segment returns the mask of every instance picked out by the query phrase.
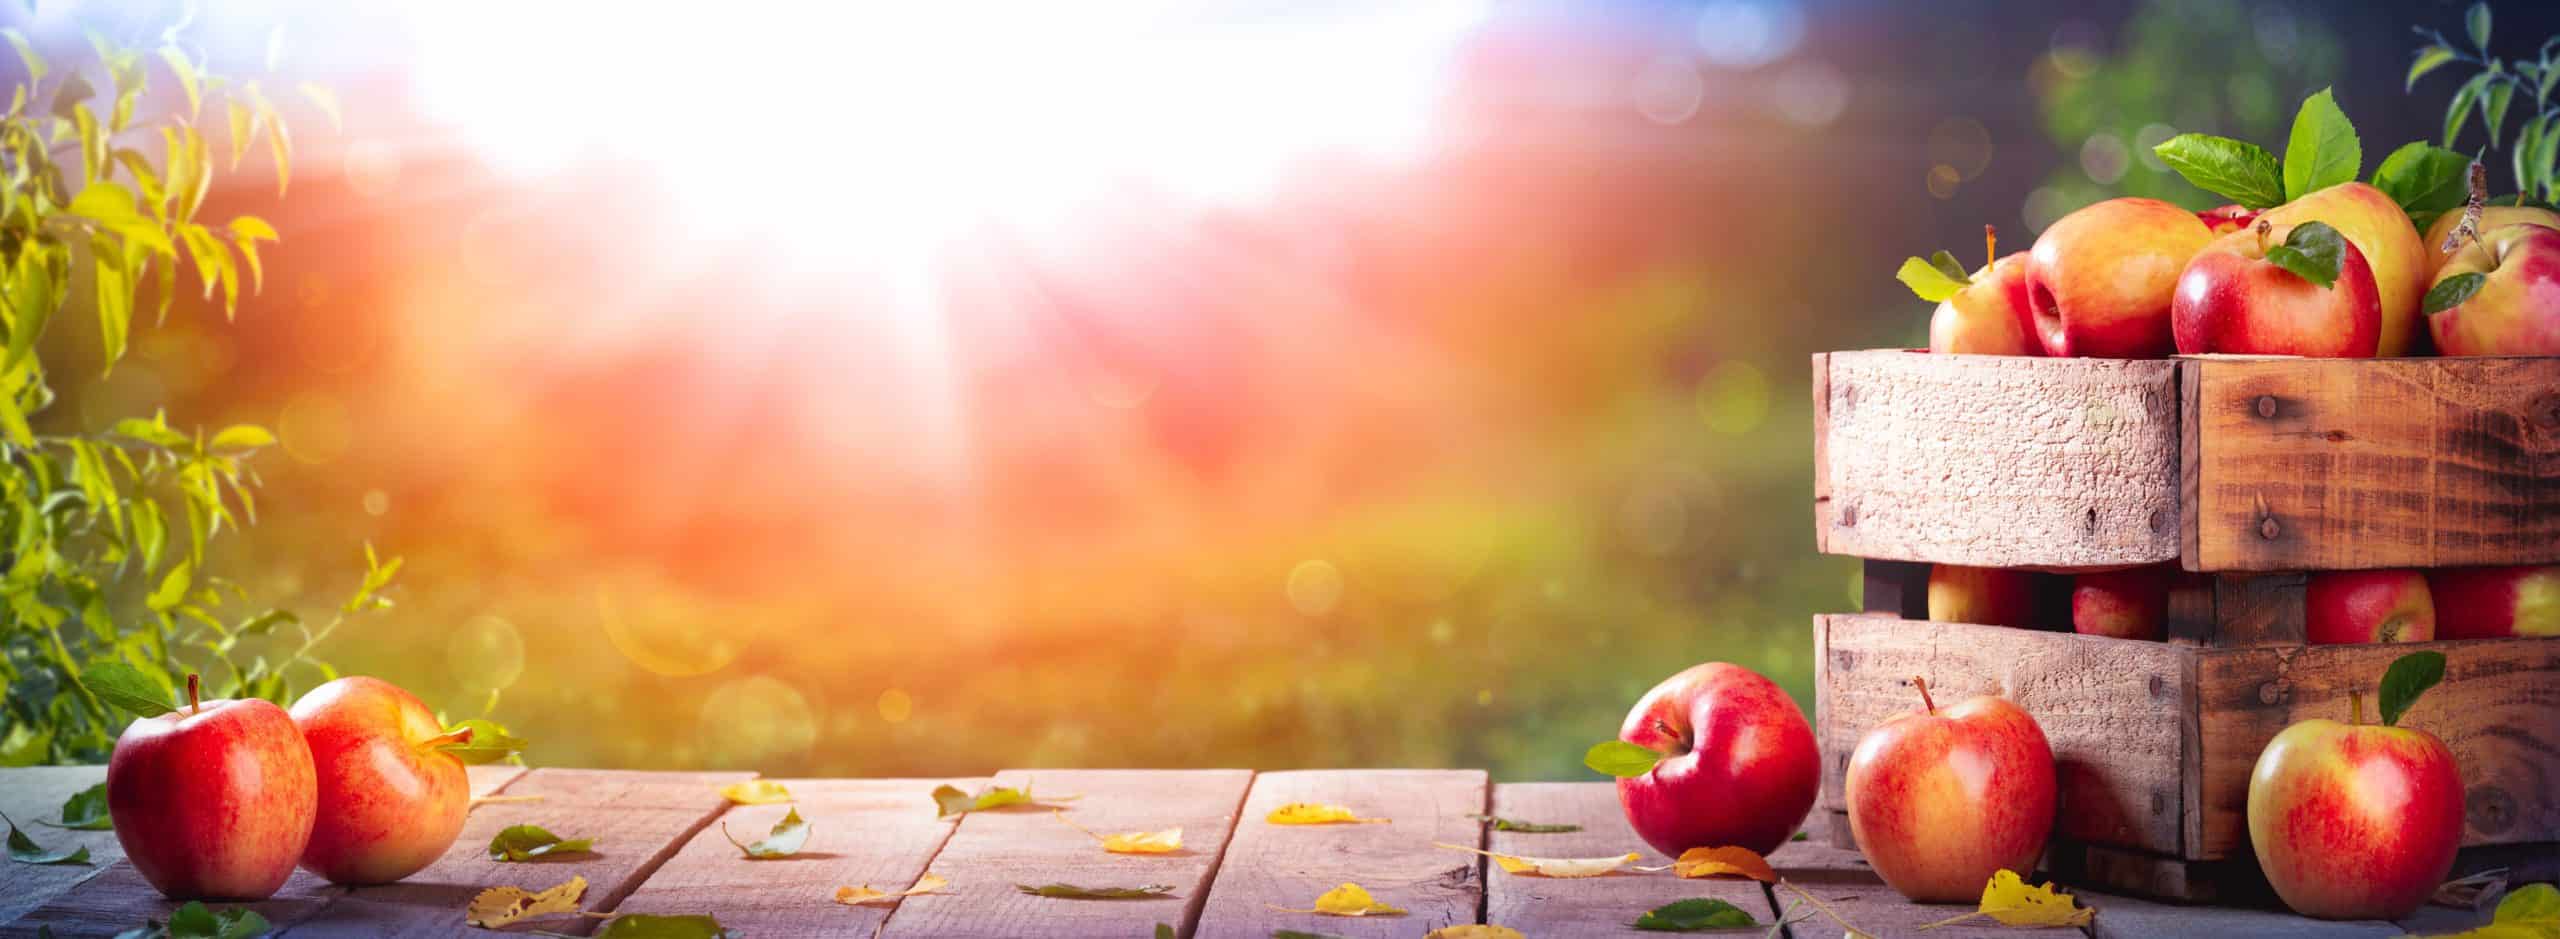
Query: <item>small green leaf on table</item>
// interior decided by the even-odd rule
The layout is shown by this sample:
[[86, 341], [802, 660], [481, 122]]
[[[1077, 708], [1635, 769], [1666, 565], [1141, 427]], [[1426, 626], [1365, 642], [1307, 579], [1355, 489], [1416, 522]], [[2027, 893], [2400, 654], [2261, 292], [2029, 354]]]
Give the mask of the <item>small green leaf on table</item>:
[[537, 825], [519, 824], [504, 829], [492, 838], [488, 850], [492, 860], [519, 862], [566, 854], [592, 852], [593, 838], [565, 839]]
[[1706, 898], [1693, 898], [1676, 901], [1656, 908], [1641, 915], [1631, 926], [1639, 930], [1684, 932], [1717, 929], [1751, 928], [1763, 926], [1746, 911], [1726, 901]]
[[253, 910], [237, 907], [214, 910], [197, 901], [190, 901], [171, 913], [169, 920], [164, 924], [156, 920], [146, 920], [145, 925], [118, 933], [114, 939], [250, 939], [268, 934], [273, 929], [263, 916]]
[[54, 827], [72, 830], [111, 830], [113, 826], [106, 802], [105, 786], [103, 782], [71, 795], [60, 808], [60, 822], [46, 823]]
[[2379, 704], [2382, 723], [2387, 726], [2395, 726], [2420, 695], [2440, 682], [2446, 669], [2446, 656], [2440, 651], [2426, 650], [2407, 654], [2394, 661], [2387, 669], [2380, 686]]
[[1037, 885], [1016, 884], [1017, 890], [1025, 894], [1051, 898], [1076, 899], [1144, 899], [1167, 895], [1175, 887], [1160, 884], [1131, 887], [1090, 887], [1060, 883]]
[[1629, 778], [1643, 775], [1651, 771], [1663, 756], [1659, 753], [1639, 745], [1619, 740], [1610, 740], [1596, 744], [1586, 752], [1584, 764], [1592, 770], [1618, 778]]
[[167, 713], [175, 709], [170, 703], [172, 691], [157, 684], [132, 665], [123, 662], [109, 661], [87, 666], [77, 678], [79, 684], [105, 703], [142, 717], [152, 717]]
[[2266, 260], [2324, 289], [2331, 288], [2340, 275], [2345, 255], [2345, 239], [2333, 227], [2321, 222], [2314, 221], [2300, 224], [2292, 229], [2283, 243], [2267, 247], [2265, 256]]
[[711, 915], [659, 915], [634, 913], [616, 916], [609, 920], [592, 935], [597, 939], [724, 939], [733, 935]]
[[743, 843], [730, 834], [724, 822], [722, 826], [723, 835], [749, 859], [765, 860], [787, 858], [799, 852], [811, 834], [811, 827], [793, 808], [772, 827], [767, 837], [752, 843]]
[[1583, 826], [1568, 824], [1550, 824], [1529, 822], [1483, 814], [1476, 814], [1469, 817], [1490, 823], [1494, 830], [1522, 833], [1568, 833], [1581, 831]]
[[38, 844], [4, 816], [0, 816], [0, 822], [6, 822], [8, 829], [6, 844], [10, 859], [19, 863], [38, 865], [87, 865], [92, 864], [86, 846], [79, 846], [67, 851], [49, 851]]

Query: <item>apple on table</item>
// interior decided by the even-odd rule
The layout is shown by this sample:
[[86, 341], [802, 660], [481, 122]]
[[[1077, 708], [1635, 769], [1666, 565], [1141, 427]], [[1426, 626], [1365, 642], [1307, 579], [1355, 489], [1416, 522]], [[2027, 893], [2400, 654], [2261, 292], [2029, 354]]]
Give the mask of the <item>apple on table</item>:
[[2560, 637], [2560, 565], [2525, 565], [2437, 569], [2427, 572], [2426, 576], [2435, 614], [2436, 636], [2442, 639], [2464, 639], [2518, 637]]
[[2427, 577], [2416, 570], [2325, 571], [2308, 576], [2305, 599], [2306, 638], [2310, 644], [2338, 644], [2427, 641], [2436, 638], [2436, 615]]
[[271, 896], [288, 880], [314, 828], [317, 784], [311, 754], [284, 708], [256, 698], [202, 700], [199, 677], [187, 676], [187, 705], [174, 710], [153, 704], [116, 739], [106, 774], [107, 798], [116, 836], [130, 862], [149, 884], [170, 899], [262, 900]]
[[2396, 920], [2411, 914], [2439, 888], [2454, 863], [2464, 828], [2464, 789], [2453, 755], [2442, 741], [2424, 730], [2397, 725], [2418, 696], [2444, 676], [2445, 655], [2429, 650], [2403, 656], [2389, 667], [2380, 686], [2380, 724], [2365, 724], [2363, 691], [2350, 692], [2350, 724], [2322, 717], [2297, 723], [2274, 736], [2255, 763], [2248, 790], [2246, 816], [2254, 853], [2266, 877], [2286, 906], [2317, 918]]
[[1977, 696], [1942, 710], [1935, 706], [1923, 677], [1911, 680], [1923, 709], [1889, 718], [1862, 736], [1846, 771], [1845, 798], [1853, 837], [1877, 875], [1902, 895], [1919, 902], [1970, 902], [1979, 898], [1992, 875], [2003, 869], [2030, 875], [2042, 854], [2053, 823], [2057, 796], [2056, 772], [2050, 745], [2039, 724], [2016, 704], [1995, 696]]
[[347, 676], [320, 685], [297, 700], [290, 711], [317, 769], [318, 821], [300, 858], [303, 867], [333, 882], [353, 886], [397, 881], [437, 860], [453, 843], [462, 829], [472, 798], [465, 763], [500, 759], [517, 744], [480, 721], [449, 731], [417, 697], [389, 682], [367, 676]]
[[1820, 756], [1811, 728], [1797, 704], [1775, 683], [1743, 666], [1709, 661], [1677, 673], [1648, 691], [1628, 713], [1617, 739], [1596, 744], [1586, 755], [1586, 766], [1615, 777], [1622, 809], [1633, 830], [1658, 852], [1675, 858], [1691, 848], [1739, 846], [1766, 856], [1798, 831], [1814, 803], [1819, 786]]

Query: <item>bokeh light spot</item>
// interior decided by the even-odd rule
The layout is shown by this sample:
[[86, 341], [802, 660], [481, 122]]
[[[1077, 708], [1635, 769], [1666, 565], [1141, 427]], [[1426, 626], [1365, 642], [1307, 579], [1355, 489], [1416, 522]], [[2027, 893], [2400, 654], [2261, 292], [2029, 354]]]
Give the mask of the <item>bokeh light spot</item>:
[[300, 461], [311, 464], [325, 464], [341, 458], [352, 444], [352, 423], [345, 405], [334, 397], [318, 392], [305, 392], [290, 399], [279, 415], [277, 428], [281, 443], [288, 453]]
[[1682, 56], [1659, 56], [1648, 62], [1635, 77], [1630, 92], [1635, 108], [1647, 119], [1659, 124], [1677, 125], [1696, 113], [1704, 94], [1703, 80], [1692, 61]]
[[363, 139], [349, 145], [345, 154], [342, 171], [348, 186], [358, 196], [369, 199], [377, 199], [389, 194], [397, 184], [403, 167], [398, 149], [378, 139]]
[[598, 620], [610, 643], [631, 662], [652, 673], [670, 677], [686, 677], [709, 673], [730, 664], [739, 652], [738, 644], [708, 612], [689, 607], [662, 587], [649, 591], [598, 590]]
[[904, 722], [912, 716], [914, 705], [911, 695], [902, 689], [891, 688], [882, 692], [877, 698], [876, 708], [881, 719], [892, 724]]
[[731, 681], [716, 689], [703, 703], [698, 731], [707, 766], [747, 767], [778, 758], [787, 758], [803, 754], [816, 742], [818, 735], [816, 716], [804, 696], [792, 686], [770, 676], [758, 675]]
[[448, 642], [448, 660], [458, 685], [474, 693], [502, 691], [512, 686], [524, 671], [525, 649], [521, 633], [512, 622], [492, 614], [482, 614], [469, 619], [453, 632]]
[[364, 494], [361, 501], [363, 509], [367, 514], [378, 517], [387, 514], [390, 504], [390, 498], [387, 492], [380, 489], [371, 489]]
[[1773, 62], [1793, 51], [1802, 36], [1804, 25], [1802, 13], [1785, 0], [1712, 0], [1701, 8], [1697, 22], [1697, 42], [1709, 62], [1729, 68], [1750, 69]]
[[2121, 138], [2112, 133], [2100, 132], [2087, 138], [2080, 149], [2079, 162], [2084, 172], [2092, 181], [2102, 185], [2112, 185], [2123, 177], [2129, 166], [2130, 156]]
[[1933, 197], [1943, 200], [1953, 198], [1962, 180], [1960, 172], [1953, 167], [1945, 164], [1931, 166], [1925, 177], [1926, 188]]
[[1285, 590], [1289, 603], [1301, 613], [1310, 616], [1320, 616], [1332, 611], [1338, 604], [1344, 589], [1343, 579], [1337, 567], [1326, 560], [1312, 559], [1298, 563], [1288, 574]]
[[1970, 180], [1981, 174], [1989, 166], [1994, 148], [1988, 130], [1980, 121], [1967, 117], [1954, 117], [1939, 122], [1930, 132], [1925, 143], [1925, 155], [1934, 163], [1954, 167], [1963, 179]]
[[1746, 361], [1730, 360], [1716, 366], [1699, 385], [1697, 401], [1700, 415], [1711, 430], [1727, 434], [1743, 434], [1758, 428], [1767, 416], [1769, 401], [1769, 382], [1761, 369]]
[[1800, 126], [1817, 127], [1830, 124], [1845, 111], [1850, 97], [1850, 87], [1846, 78], [1835, 68], [1825, 62], [1814, 60], [1793, 64], [1779, 76], [1773, 88], [1772, 104], [1781, 117]]

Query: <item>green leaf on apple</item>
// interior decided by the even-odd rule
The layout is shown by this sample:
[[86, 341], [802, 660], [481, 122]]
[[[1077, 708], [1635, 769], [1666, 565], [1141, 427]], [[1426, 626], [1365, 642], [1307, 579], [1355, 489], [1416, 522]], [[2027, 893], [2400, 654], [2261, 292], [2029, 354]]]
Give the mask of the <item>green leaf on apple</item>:
[[811, 827], [793, 808], [772, 827], [767, 837], [752, 843], [742, 843], [730, 834], [724, 822], [721, 829], [725, 838], [741, 850], [746, 858], [762, 860], [787, 858], [799, 852], [811, 834]]
[[1752, 928], [1762, 926], [1750, 913], [1726, 901], [1706, 898], [1692, 898], [1677, 901], [1658, 907], [1643, 914], [1630, 925], [1639, 930], [1684, 932], [1717, 929]]
[[2327, 223], [2314, 221], [2300, 224], [2292, 229], [2283, 243], [2267, 247], [2265, 254], [2266, 260], [2324, 289], [2332, 287], [2340, 275], [2345, 255], [2345, 238]]
[[58, 828], [73, 830], [111, 830], [113, 826], [106, 799], [105, 786], [103, 782], [71, 795], [61, 806], [59, 822], [39, 822]]
[[[1961, 291], [1970, 283], [1969, 277], [1960, 271], [1951, 277], [1946, 270], [1927, 258], [1911, 257], [1904, 262], [1896, 274], [1897, 278], [1923, 300], [1931, 302], [1941, 302]], [[1952, 263], [1952, 256], [1941, 250], [1937, 255], [1948, 258]]]
[[2372, 184], [2391, 198], [2414, 220], [2424, 216], [2432, 223], [2434, 216], [2464, 205], [2467, 194], [2467, 170], [2472, 161], [2468, 156], [2421, 141], [2413, 141], [2397, 149], [2384, 159], [2373, 174]]
[[1639, 745], [1619, 740], [1610, 740], [1596, 744], [1586, 752], [1584, 764], [1592, 770], [1618, 778], [1628, 778], [1646, 775], [1662, 758], [1662, 754]]
[[504, 829], [493, 838], [489, 846], [489, 854], [492, 860], [519, 862], [530, 861], [538, 858], [565, 854], [592, 852], [594, 839], [564, 839], [539, 826], [528, 824], [519, 824]]
[[103, 702], [141, 717], [154, 717], [176, 710], [171, 703], [173, 690], [154, 682], [137, 668], [124, 662], [108, 661], [87, 666], [77, 677], [78, 683]]
[[2441, 45], [2430, 45], [2419, 52], [2408, 71], [2404, 86], [2404, 92], [2413, 89], [2415, 81], [2435, 69], [2453, 60], [2455, 56], [2454, 50]]
[[1025, 894], [1051, 898], [1078, 899], [1141, 899], [1165, 895], [1175, 888], [1170, 885], [1153, 884], [1134, 887], [1087, 887], [1062, 883], [1053, 883], [1044, 885], [1016, 885], [1017, 890]]
[[2485, 283], [2485, 274], [2480, 272], [2468, 272], [2449, 277], [2430, 288], [2422, 299], [2422, 313], [2432, 315], [2453, 308], [2470, 299]]
[[2379, 704], [2381, 721], [2386, 726], [2395, 726], [2419, 696], [2442, 680], [2446, 666], [2446, 657], [2441, 651], [2425, 650], [2401, 656], [2388, 667], [2380, 685]]
[[2331, 89], [2325, 88], [2306, 99], [2298, 112], [2287, 143], [2283, 167], [2284, 191], [2287, 202], [2328, 187], [2355, 180], [2360, 172], [2361, 150], [2352, 124], [2336, 103]]
[[118, 933], [114, 939], [250, 939], [272, 932], [272, 926], [257, 911], [239, 907], [212, 910], [199, 901], [190, 901], [172, 912], [167, 924], [147, 919], [145, 925]]
[[634, 913], [615, 916], [592, 934], [596, 939], [723, 939], [732, 935], [711, 915], [659, 915]]
[[1487, 814], [1475, 814], [1468, 817], [1491, 823], [1494, 830], [1522, 833], [1568, 833], [1581, 831], [1583, 826], [1568, 824], [1545, 824], [1521, 821]]
[[38, 865], [91, 865], [88, 849], [83, 845], [67, 851], [49, 851], [38, 844], [4, 816], [0, 816], [0, 822], [6, 822], [8, 829], [6, 844], [10, 859], [19, 863]]
[[434, 750], [452, 755], [465, 764], [486, 764], [507, 758], [522, 750], [528, 741], [513, 736], [501, 725], [492, 721], [474, 718], [458, 722], [437, 739], [445, 741], [434, 746]]
[[2273, 154], [2251, 143], [2224, 137], [2191, 133], [2175, 136], [2154, 147], [2154, 154], [2191, 184], [2253, 210], [2269, 209], [2286, 201], [2282, 169]]

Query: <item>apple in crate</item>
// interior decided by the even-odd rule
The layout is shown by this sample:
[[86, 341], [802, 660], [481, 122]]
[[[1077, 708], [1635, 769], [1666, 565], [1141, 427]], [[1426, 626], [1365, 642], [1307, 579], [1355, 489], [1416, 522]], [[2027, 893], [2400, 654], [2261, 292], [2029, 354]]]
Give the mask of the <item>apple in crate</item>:
[[2441, 652], [2423, 651], [2404, 656], [2387, 669], [2380, 688], [2380, 724], [2364, 724], [2362, 691], [2350, 692], [2351, 724], [2323, 718], [2299, 722], [2276, 734], [2256, 762], [2247, 794], [2247, 819], [2253, 850], [2266, 877], [2287, 906], [2304, 915], [2332, 919], [2397, 920], [2413, 912], [2444, 883], [2463, 836], [2465, 794], [2452, 752], [2427, 731], [2397, 725], [2417, 696], [2442, 678], [2446, 660]]
[[1929, 352], [1946, 353], [2037, 356], [2043, 354], [2026, 298], [2026, 253], [2022, 252], [1999, 258], [1995, 230], [1985, 225], [1985, 267], [1967, 274], [1949, 252], [1941, 251], [1926, 259], [1915, 257], [1906, 260], [1896, 277], [1923, 299], [1938, 303], [1929, 325]]
[[1933, 621], [2022, 627], [2031, 625], [2033, 618], [2033, 576], [2025, 571], [1940, 564], [1932, 566], [1927, 592], [1927, 615]]
[[1846, 774], [1845, 798], [1855, 842], [1879, 876], [1904, 896], [1919, 902], [1970, 902], [1980, 898], [1986, 882], [2000, 869], [2032, 874], [2055, 819], [2056, 772], [2049, 742], [2036, 721], [2017, 705], [1996, 696], [1976, 696], [1944, 710], [1935, 707], [1923, 678], [1912, 679], [1923, 710], [1893, 717], [1867, 732], [1853, 752]]
[[2436, 637], [2442, 639], [2521, 637], [2560, 637], [2560, 565], [2530, 565], [2522, 566], [2453, 568], [2429, 571], [2426, 575], [2436, 617]]
[[2436, 613], [2426, 576], [2416, 570], [2373, 570], [2313, 573], [2308, 578], [2305, 601], [2307, 641], [2313, 644], [2338, 644], [2429, 641], [2436, 637]]
[[2262, 213], [2259, 218], [2281, 229], [2311, 221], [2323, 222], [2335, 229], [2362, 254], [2373, 274], [2381, 312], [2380, 335], [2376, 355], [2388, 357], [2410, 354], [2425, 330], [2419, 319], [2420, 299], [2431, 277], [2430, 260], [2408, 215], [2390, 195], [2363, 182], [2347, 182], [2320, 189]]
[[2174, 575], [2168, 567], [2156, 565], [2114, 571], [2086, 573], [2075, 576], [2071, 602], [2074, 631], [2082, 634], [2155, 641], [2164, 638], [2169, 589]]
[[2212, 232], [2197, 214], [2159, 200], [2129, 197], [2102, 201], [2067, 214], [2046, 229], [2032, 247], [2027, 269], [2028, 297], [2044, 352], [2051, 356], [2143, 358], [2166, 356], [2174, 350], [2169, 311], [2176, 283], [2191, 258], [2211, 240]]
[[[2560, 212], [2534, 206], [2504, 206], [2484, 205], [2481, 216], [2475, 228], [2478, 232], [2486, 232], [2516, 224], [2530, 224], [2560, 230]], [[2442, 270], [2443, 266], [2456, 255], [2457, 251], [2446, 247], [2464, 216], [2462, 210], [2442, 213], [2423, 235], [2422, 245], [2429, 254], [2431, 275]], [[2468, 249], [2471, 245], [2466, 240], [2455, 247]]]
[[499, 741], [473, 739], [481, 731], [467, 726], [449, 733], [419, 699], [392, 683], [368, 676], [347, 676], [316, 687], [295, 702], [290, 713], [307, 741], [318, 772], [319, 821], [302, 856], [302, 866], [333, 882], [352, 885], [381, 884], [399, 880], [435, 861], [453, 844], [464, 822], [472, 798], [464, 761], [503, 756]]
[[2254, 229], [2218, 238], [2196, 255], [2180, 276], [2171, 310], [2176, 349], [2182, 354], [2224, 353], [2346, 357], [2373, 357], [2378, 347], [2383, 317], [2372, 271], [2362, 253], [2328, 224], [2310, 221], [2284, 230], [2262, 219]]
[[2443, 355], [2560, 355], [2560, 230], [2522, 223], [2485, 232], [2476, 246], [2468, 243], [2439, 271], [2424, 300], [2428, 327]]
[[311, 753], [285, 710], [263, 699], [200, 700], [200, 679], [189, 675], [187, 706], [134, 720], [116, 740], [106, 774], [107, 798], [116, 836], [130, 862], [152, 887], [171, 899], [261, 900], [273, 895], [290, 876], [314, 828], [316, 783]]
[[1820, 770], [1817, 743], [1801, 709], [1779, 686], [1753, 671], [1730, 663], [1710, 662], [1688, 668], [1650, 689], [1627, 714], [1618, 739], [1597, 744], [1586, 755], [1585, 765], [1618, 778], [1616, 786], [1623, 811], [1633, 830], [1655, 849], [1672, 858], [1695, 847], [1739, 846], [1766, 855], [1796, 833], [1816, 800]]

